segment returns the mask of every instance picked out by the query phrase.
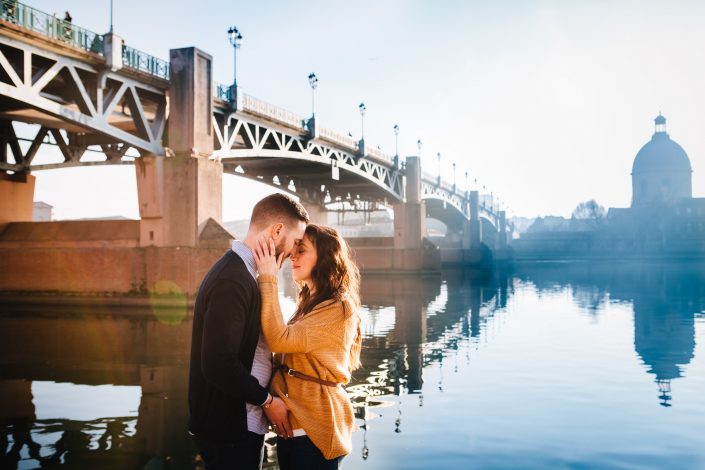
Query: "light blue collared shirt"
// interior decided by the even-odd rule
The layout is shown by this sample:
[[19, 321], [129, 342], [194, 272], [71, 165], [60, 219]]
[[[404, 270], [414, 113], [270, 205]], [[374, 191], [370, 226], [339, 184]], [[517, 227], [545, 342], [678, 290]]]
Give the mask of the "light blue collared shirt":
[[256, 281], [257, 279], [257, 272], [255, 259], [254, 254], [250, 248], [242, 242], [238, 240], [233, 240], [232, 245], [232, 249], [244, 262], [249, 272]]

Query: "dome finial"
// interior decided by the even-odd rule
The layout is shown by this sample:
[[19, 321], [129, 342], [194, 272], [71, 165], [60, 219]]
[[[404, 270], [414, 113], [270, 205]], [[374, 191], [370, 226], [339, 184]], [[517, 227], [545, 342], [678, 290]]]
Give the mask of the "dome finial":
[[666, 118], [662, 115], [660, 109], [659, 111], [659, 115], [654, 119], [655, 125], [655, 133], [666, 133]]

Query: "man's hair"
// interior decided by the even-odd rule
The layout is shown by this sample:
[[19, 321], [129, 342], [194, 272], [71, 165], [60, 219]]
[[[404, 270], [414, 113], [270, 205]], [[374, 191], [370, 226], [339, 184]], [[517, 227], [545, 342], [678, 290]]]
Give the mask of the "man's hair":
[[250, 227], [254, 227], [258, 229], [263, 229], [275, 223], [283, 222], [287, 225], [292, 225], [299, 221], [309, 224], [309, 216], [305, 208], [291, 197], [285, 194], [275, 193], [262, 199], [254, 206], [250, 222]]

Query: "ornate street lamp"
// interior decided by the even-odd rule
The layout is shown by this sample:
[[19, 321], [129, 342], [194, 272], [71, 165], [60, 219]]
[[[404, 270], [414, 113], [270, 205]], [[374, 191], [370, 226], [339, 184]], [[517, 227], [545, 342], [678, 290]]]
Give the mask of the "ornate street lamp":
[[317, 87], [318, 83], [318, 79], [315, 73], [311, 72], [308, 76], [309, 85], [310, 85], [312, 92], [312, 117], [316, 118], [315, 117], [315, 91]]
[[438, 186], [442, 185], [441, 184], [441, 154], [439, 151], [437, 154], [438, 172]]
[[364, 116], [366, 112], [366, 107], [364, 103], [365, 102], [361, 102], [358, 107], [361, 117], [361, 140], [364, 141]]
[[233, 87], [237, 88], [236, 67], [236, 51], [240, 48], [241, 42], [243, 37], [239, 31], [236, 26], [231, 26], [228, 30], [228, 37], [230, 42], [233, 47], [234, 55], [234, 74]]
[[395, 169], [399, 169], [399, 164], [398, 143], [398, 137], [400, 128], [399, 128], [398, 124], [394, 124], [393, 130], [395, 135], [395, 155], [393, 159], [393, 165]]
[[419, 139], [417, 140], [418, 156], [420, 157], [421, 155], [422, 143], [421, 139]]
[[453, 191], [455, 194], [456, 186], [456, 163], [454, 162], [452, 163], [453, 179]]
[[365, 157], [366, 153], [364, 137], [364, 116], [366, 111], [366, 107], [363, 101], [358, 106], [359, 111], [361, 116], [361, 138], [358, 144], [358, 155], [361, 157]]

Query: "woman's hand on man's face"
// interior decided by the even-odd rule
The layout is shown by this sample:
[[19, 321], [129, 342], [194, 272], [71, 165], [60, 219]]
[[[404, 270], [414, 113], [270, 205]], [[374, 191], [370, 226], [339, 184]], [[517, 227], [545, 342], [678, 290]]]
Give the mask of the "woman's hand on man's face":
[[258, 274], [263, 275], [277, 275], [278, 272], [284, 259], [284, 253], [282, 253], [278, 256], [276, 256], [276, 246], [274, 240], [270, 237], [262, 237], [257, 240], [254, 255], [257, 267]]

